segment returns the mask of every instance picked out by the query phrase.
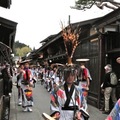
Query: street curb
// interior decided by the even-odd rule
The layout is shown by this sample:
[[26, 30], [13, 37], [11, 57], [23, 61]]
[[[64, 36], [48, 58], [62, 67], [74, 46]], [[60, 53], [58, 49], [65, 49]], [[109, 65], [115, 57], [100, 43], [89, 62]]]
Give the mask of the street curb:
[[[10, 99], [10, 120], [17, 120], [17, 116], [16, 103], [15, 94], [15, 90], [14, 90], [13, 91]], [[13, 86], [13, 88], [14, 89], [14, 87], [17, 87], [15, 86]]]

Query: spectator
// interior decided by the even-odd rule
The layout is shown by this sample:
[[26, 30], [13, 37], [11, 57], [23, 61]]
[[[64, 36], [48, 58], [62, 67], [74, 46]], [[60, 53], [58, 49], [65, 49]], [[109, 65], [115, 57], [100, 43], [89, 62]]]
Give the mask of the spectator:
[[5, 66], [6, 67], [1, 70], [3, 81], [4, 95], [10, 95], [11, 97], [12, 89], [12, 79], [13, 75], [12, 68], [11, 69], [10, 64], [6, 63]]
[[22, 104], [22, 95], [21, 82], [23, 80], [24, 66], [23, 64], [20, 64], [19, 68], [18, 68], [17, 81], [18, 95], [18, 105], [21, 106]]
[[112, 85], [110, 81], [110, 74], [112, 71], [112, 66], [109, 64], [108, 64], [104, 67], [105, 71], [105, 76], [103, 84], [102, 91], [104, 92], [105, 106], [103, 113], [104, 114], [109, 114], [110, 110], [109, 102], [110, 100], [110, 98], [111, 96], [114, 106], [116, 102], [117, 102], [116, 93], [116, 85]]

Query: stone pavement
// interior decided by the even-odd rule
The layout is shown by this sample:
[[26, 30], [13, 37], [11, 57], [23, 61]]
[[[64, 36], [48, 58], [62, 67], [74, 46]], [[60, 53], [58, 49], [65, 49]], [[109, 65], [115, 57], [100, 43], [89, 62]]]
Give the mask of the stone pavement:
[[[45, 112], [49, 114], [49, 105], [50, 101], [49, 101], [50, 99], [49, 94], [44, 87], [44, 86], [39, 83], [37, 83], [35, 89], [34, 87], [33, 93], [34, 101], [33, 112], [22, 112], [22, 107], [17, 105], [17, 90], [16, 86], [13, 86], [13, 92], [11, 97], [11, 101], [10, 116], [10, 120], [43, 120], [42, 116], [41, 116], [43, 112]], [[105, 119], [107, 115], [101, 113], [101, 111], [100, 111], [96, 108], [90, 105], [89, 104], [88, 108], [90, 116], [90, 119], [88, 120], [105, 120]]]

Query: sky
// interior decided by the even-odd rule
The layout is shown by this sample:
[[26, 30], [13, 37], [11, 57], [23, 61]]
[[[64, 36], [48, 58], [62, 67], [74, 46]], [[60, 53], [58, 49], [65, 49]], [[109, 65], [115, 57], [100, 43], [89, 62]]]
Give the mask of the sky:
[[69, 14], [70, 16], [71, 23], [73, 23], [91, 19], [103, 16], [111, 11], [110, 9], [106, 8], [103, 10], [98, 9], [100, 8], [94, 7], [92, 9], [84, 11], [73, 9], [70, 8], [70, 6], [74, 6], [75, 2], [75, 0], [12, 0], [12, 4], [10, 8], [11, 9], [8, 9], [0, 7], [0, 17], [7, 18], [5, 19], [11, 20], [18, 23], [16, 33], [15, 40], [30, 46], [33, 50], [34, 46], [37, 50], [40, 46], [41, 47], [40, 41], [44, 40], [46, 38], [51, 35], [56, 34], [61, 31], [61, 20], [65, 27], [66, 26], [68, 25], [68, 18]]

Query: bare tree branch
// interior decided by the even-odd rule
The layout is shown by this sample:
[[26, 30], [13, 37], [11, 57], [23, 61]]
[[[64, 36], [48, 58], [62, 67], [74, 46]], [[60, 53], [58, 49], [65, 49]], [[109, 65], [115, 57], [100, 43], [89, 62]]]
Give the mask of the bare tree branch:
[[105, 7], [109, 8], [114, 10], [120, 7], [120, 2], [119, 2], [115, 0], [78, 0], [75, 2], [75, 6], [73, 6], [70, 8], [80, 10], [89, 9], [94, 5], [96, 5], [98, 8], [103, 9]]
[[103, 9], [105, 7], [109, 8], [114, 10], [118, 8], [111, 6], [106, 3], [100, 3], [102, 4], [96, 3], [95, 3], [98, 8]]

